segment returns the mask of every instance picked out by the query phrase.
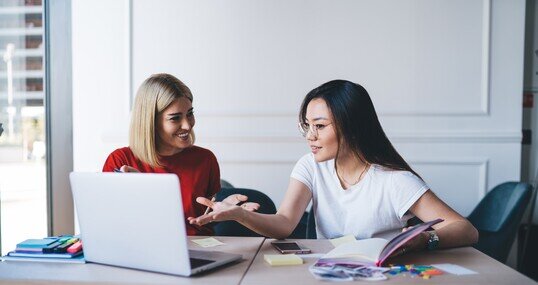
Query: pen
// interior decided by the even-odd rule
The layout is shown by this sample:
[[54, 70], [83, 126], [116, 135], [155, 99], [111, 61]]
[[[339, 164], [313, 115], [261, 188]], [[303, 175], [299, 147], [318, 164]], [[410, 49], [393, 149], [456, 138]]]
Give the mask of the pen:
[[114, 168], [114, 170], [112, 171], [117, 172], [121, 172], [119, 173], [123, 172], [118, 168]]
[[[212, 208], [208, 206], [204, 213], [204, 215], [208, 214], [210, 209]], [[211, 199], [211, 202], [214, 202], [216, 199], [214, 195]]]

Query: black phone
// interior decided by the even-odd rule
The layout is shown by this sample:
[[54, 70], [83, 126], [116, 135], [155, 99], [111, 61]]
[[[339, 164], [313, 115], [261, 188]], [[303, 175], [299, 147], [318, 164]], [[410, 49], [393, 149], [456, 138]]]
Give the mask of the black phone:
[[302, 254], [311, 253], [310, 249], [303, 246], [296, 242], [290, 241], [283, 241], [277, 240], [270, 243], [277, 249], [277, 250], [283, 254], [292, 253]]

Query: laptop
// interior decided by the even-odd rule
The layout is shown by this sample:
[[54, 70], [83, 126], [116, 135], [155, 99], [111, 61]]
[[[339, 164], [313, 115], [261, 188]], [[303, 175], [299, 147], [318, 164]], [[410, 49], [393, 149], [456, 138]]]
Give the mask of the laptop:
[[86, 261], [97, 263], [183, 276], [190, 276], [241, 259], [242, 255], [213, 251], [201, 251], [189, 250], [178, 176], [173, 174], [124, 173], [93, 173], [71, 172], [70, 177], [71, 186], [76, 208]]

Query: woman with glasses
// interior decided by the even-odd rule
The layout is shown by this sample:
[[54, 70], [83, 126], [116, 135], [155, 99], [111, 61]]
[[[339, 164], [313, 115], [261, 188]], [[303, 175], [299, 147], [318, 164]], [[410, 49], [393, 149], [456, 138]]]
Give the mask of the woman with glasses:
[[[195, 123], [194, 110], [192, 105], [193, 97], [189, 88], [177, 78], [169, 74], [154, 74], [144, 81], [138, 90], [133, 108], [130, 126], [129, 141], [129, 146], [115, 150], [108, 156], [103, 167], [103, 172], [134, 172], [157, 173], [172, 173], [178, 175], [179, 179], [185, 217], [202, 215], [207, 208], [194, 202], [192, 197], [213, 197], [220, 189], [220, 173], [217, 159], [211, 151], [194, 145], [195, 137], [193, 130]], [[212, 234], [212, 229], [207, 226], [192, 225], [187, 223], [187, 235], [205, 235]], [[224, 202], [231, 205], [246, 201], [247, 197], [243, 195], [230, 195]], [[252, 203], [245, 203], [244, 210], [255, 210], [259, 205]]]
[[478, 238], [478, 232], [469, 222], [438, 198], [421, 178], [406, 162], [395, 149], [384, 133], [368, 93], [362, 86], [348, 81], [336, 80], [325, 83], [308, 93], [303, 101], [299, 116], [299, 130], [307, 140], [311, 152], [300, 159], [293, 169], [286, 195], [277, 213], [273, 215], [268, 215], [246, 211], [235, 205], [224, 203], [214, 203], [204, 198], [197, 198], [198, 202], [212, 208], [214, 212], [195, 218], [188, 218], [192, 224], [203, 225], [213, 221], [234, 220], [263, 235], [276, 238], [284, 238], [290, 235], [296, 226], [310, 201], [315, 215], [317, 237], [329, 239], [351, 234], [359, 239], [375, 237], [392, 238], [404, 229], [408, 220], [414, 216], [424, 221], [441, 218], [445, 221], [433, 226], [434, 231], [423, 233], [408, 243], [401, 251], [453, 247], [474, 244]]

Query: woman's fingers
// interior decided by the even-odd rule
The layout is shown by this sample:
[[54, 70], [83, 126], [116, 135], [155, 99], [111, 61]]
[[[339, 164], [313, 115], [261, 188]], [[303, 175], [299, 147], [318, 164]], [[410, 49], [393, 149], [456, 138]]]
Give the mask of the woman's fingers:
[[257, 203], [252, 202], [248, 202], [243, 204], [240, 206], [246, 210], [251, 211], [257, 211], [260, 207], [261, 206]]
[[196, 200], [196, 202], [205, 206], [213, 208], [215, 204], [214, 202], [204, 197], [197, 197]]
[[218, 215], [214, 212], [211, 212], [211, 213], [204, 215], [200, 216], [196, 218], [191, 217], [187, 218], [190, 224], [194, 224], [200, 226], [202, 226], [209, 223], [223, 220], [218, 217], [223, 215], [219, 214]]
[[[209, 207], [213, 209], [213, 211], [195, 218], [196, 217], [188, 217], [187, 219], [189, 223], [201, 226], [211, 222], [228, 220], [233, 219], [236, 214], [237, 216], [237, 211], [239, 208], [236, 204], [243, 201], [247, 200], [247, 196], [238, 194], [234, 194], [226, 198], [221, 202], [214, 202], [204, 197], [197, 197], [196, 202], [202, 205]], [[255, 211], [261, 207], [258, 203], [249, 202], [243, 203], [240, 207], [248, 211]]]
[[223, 202], [235, 205], [237, 204], [248, 200], [248, 197], [244, 195], [238, 194], [232, 194], [225, 198], [222, 202]]
[[133, 167], [127, 165], [123, 165], [120, 169], [121, 172], [140, 172], [139, 170]]

